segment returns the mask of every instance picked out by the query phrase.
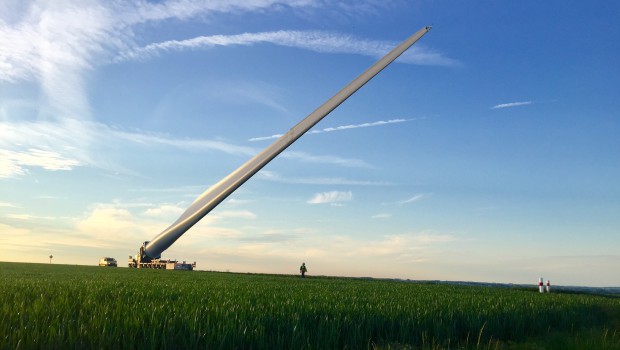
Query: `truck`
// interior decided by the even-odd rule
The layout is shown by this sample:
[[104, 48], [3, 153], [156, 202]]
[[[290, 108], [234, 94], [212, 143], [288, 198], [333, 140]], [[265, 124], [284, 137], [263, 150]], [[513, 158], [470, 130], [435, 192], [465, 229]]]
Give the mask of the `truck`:
[[150, 241], [145, 241], [139, 249], [138, 255], [129, 258], [129, 267], [138, 268], [151, 268], [162, 269], [165, 264], [167, 270], [169, 265], [174, 266], [184, 266], [186, 270], [191, 270], [195, 267], [195, 263], [186, 265], [185, 262], [181, 263], [161, 259], [161, 254], [194, 225], [267, 164], [314, 126], [403, 53], [432, 28], [430, 26], [426, 26], [415, 33], [388, 53], [297, 124], [266, 148], [237, 169], [214, 185], [199, 196], [176, 221]]

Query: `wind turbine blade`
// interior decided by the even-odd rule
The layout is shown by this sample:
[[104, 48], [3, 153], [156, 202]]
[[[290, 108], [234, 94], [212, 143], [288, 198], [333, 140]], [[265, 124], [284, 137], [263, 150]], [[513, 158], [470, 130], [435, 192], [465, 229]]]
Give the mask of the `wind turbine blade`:
[[432, 28], [427, 26], [414, 34], [387, 54], [305, 118], [265, 149], [199, 196], [181, 216], [171, 225], [163, 231], [146, 245], [144, 252], [149, 258], [159, 258], [162, 252], [168, 248], [189, 229], [262, 168], [294, 142], [365, 84], [404, 52]]

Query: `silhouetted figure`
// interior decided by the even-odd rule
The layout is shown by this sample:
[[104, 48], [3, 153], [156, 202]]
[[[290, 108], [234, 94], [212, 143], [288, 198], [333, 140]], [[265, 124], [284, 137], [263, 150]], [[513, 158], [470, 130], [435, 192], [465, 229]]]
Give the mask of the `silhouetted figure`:
[[301, 264], [299, 271], [300, 269], [301, 277], [304, 278], [305, 278], [305, 273], [307, 272], [307, 268], [306, 267], [305, 262], [303, 262], [302, 265]]

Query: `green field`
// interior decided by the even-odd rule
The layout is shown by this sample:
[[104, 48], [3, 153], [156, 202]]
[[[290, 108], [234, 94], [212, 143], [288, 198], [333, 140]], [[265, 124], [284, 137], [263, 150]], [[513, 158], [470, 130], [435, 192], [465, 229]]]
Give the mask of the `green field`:
[[0, 349], [53, 349], [94, 348], [187, 349], [198, 348], [221, 349], [374, 349], [456, 349], [460, 348], [523, 349], [620, 349], [620, 297], [560, 293], [540, 294], [535, 290], [462, 286], [360, 279], [284, 276], [206, 272], [163, 271], [40, 264], [0, 263]]

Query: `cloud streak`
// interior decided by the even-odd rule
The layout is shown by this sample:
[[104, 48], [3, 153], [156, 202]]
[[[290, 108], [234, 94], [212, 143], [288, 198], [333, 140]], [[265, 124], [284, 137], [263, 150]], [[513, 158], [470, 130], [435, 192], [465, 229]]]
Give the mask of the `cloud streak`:
[[509, 108], [521, 106], [530, 105], [533, 103], [530, 101], [524, 101], [522, 102], [515, 102], [500, 104], [491, 107], [491, 109], [496, 109]]
[[311, 199], [306, 202], [309, 204], [338, 204], [344, 202], [348, 202], [352, 200], [353, 196], [351, 191], [346, 192], [338, 191], [332, 191], [328, 192], [324, 192], [315, 194]]
[[[201, 36], [184, 40], [172, 40], [147, 45], [122, 52], [114, 59], [115, 63], [131, 60], [142, 60], [158, 56], [164, 53], [198, 49], [207, 49], [220, 46], [246, 46], [266, 43], [324, 53], [355, 54], [377, 58], [382, 57], [397, 45], [398, 42], [373, 40], [356, 38], [350, 35], [320, 31], [292, 31], [283, 30], [268, 32], [246, 33], [231, 35], [223, 35]], [[446, 57], [442, 54], [418, 45], [410, 49], [399, 58], [399, 62], [411, 64], [445, 66], [456, 66], [460, 63], [453, 59]]]
[[[330, 127], [318, 130], [312, 130], [307, 133], [309, 134], [319, 134], [329, 132], [340, 131], [361, 128], [373, 127], [399, 123], [415, 120], [416, 119], [391, 119], [386, 121], [380, 121], [370, 122], [358, 124], [346, 125], [334, 127]], [[250, 142], [261, 141], [272, 139], [276, 139], [282, 136], [284, 134], [274, 134], [274, 135], [262, 137], [257, 137], [249, 139]]]
[[25, 151], [14, 152], [0, 149], [0, 178], [9, 178], [24, 174], [27, 167], [40, 167], [46, 170], [56, 171], [59, 170], [70, 170], [80, 165], [79, 160], [68, 158], [56, 152], [32, 148]]
[[413, 203], [418, 202], [427, 198], [431, 196], [428, 194], [417, 194], [410, 198], [397, 202], [398, 205], [402, 205], [409, 204]]
[[388, 213], [378, 213], [380, 214], [376, 214], [370, 217], [373, 219], [388, 219], [392, 217], [392, 214]]
[[279, 155], [280, 158], [292, 159], [303, 162], [310, 163], [325, 164], [329, 164], [333, 165], [354, 168], [372, 168], [372, 166], [364, 161], [359, 159], [349, 158], [344, 158], [336, 156], [325, 155], [321, 156], [314, 155], [303, 152], [291, 151], [287, 151]]
[[272, 171], [262, 170], [255, 176], [258, 178], [265, 181], [269, 181], [281, 183], [311, 185], [336, 185], [359, 186], [389, 186], [393, 185], [392, 183], [376, 181], [360, 180], [355, 180], [340, 178], [323, 178], [325, 177], [317, 178], [285, 178]]
[[[50, 171], [67, 171], [82, 167], [91, 167], [114, 172], [133, 174], [131, 170], [122, 167], [104, 156], [110, 157], [118, 147], [143, 147], [148, 148], [165, 147], [176, 148], [194, 152], [209, 152], [213, 151], [243, 157], [251, 157], [258, 153], [257, 149], [216, 140], [202, 139], [178, 138], [170, 135], [137, 131], [129, 131], [111, 127], [105, 124], [95, 122], [74, 120], [69, 123], [47, 122], [0, 122], [0, 178], [14, 178], [27, 174], [29, 169], [38, 168]], [[284, 152], [280, 157], [300, 162], [333, 165], [354, 168], [372, 168], [369, 164], [359, 159], [338, 157], [329, 155], [313, 155], [306, 152]], [[348, 182], [344, 180], [322, 179], [326, 183]], [[348, 181], [349, 185], [355, 181]]]
[[[26, 174], [30, 168], [40, 168], [51, 171], [65, 170], [72, 170], [81, 166], [85, 166], [126, 173], [131, 171], [123, 168], [106, 159], [101, 154], [108, 154], [116, 147], [122, 145], [135, 147], [140, 146], [152, 148], [159, 146], [170, 147], [193, 151], [217, 151], [232, 155], [251, 156], [257, 153], [255, 149], [215, 140], [176, 138], [169, 135], [121, 130], [113, 128], [101, 123], [74, 120], [69, 123], [63, 122], [21, 122], [13, 123], [0, 121], [0, 132], [2, 136], [0, 140], [0, 178], [11, 178]], [[95, 158], [92, 154], [99, 154]]]

